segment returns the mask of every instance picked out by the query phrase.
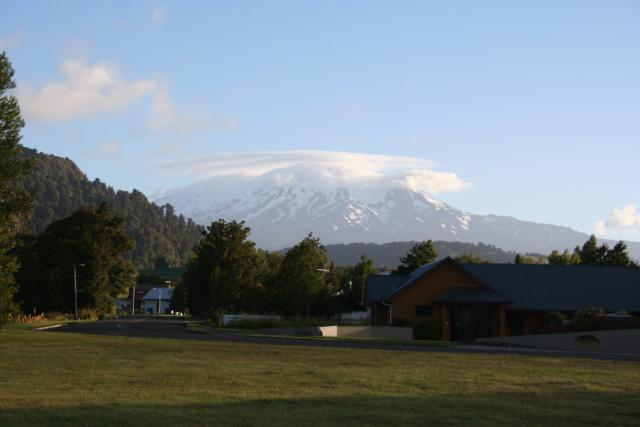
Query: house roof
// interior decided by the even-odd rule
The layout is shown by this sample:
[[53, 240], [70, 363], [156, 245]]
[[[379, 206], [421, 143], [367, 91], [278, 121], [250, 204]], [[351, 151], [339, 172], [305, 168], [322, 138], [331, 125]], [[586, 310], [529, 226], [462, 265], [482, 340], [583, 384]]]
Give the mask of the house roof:
[[395, 276], [404, 279], [390, 290], [386, 295], [382, 296], [382, 300], [386, 300], [396, 294], [409, 287], [416, 281], [441, 265], [447, 262], [454, 262], [451, 258], [446, 257], [431, 263], [426, 264], [420, 267], [416, 270], [407, 276]]
[[159, 300], [157, 299], [166, 300], [170, 300], [172, 296], [174, 289], [172, 288], [164, 288], [156, 287], [151, 289], [144, 295], [143, 300]]
[[370, 276], [368, 283], [368, 299], [373, 303], [387, 301], [447, 261], [461, 269], [482, 284], [484, 288], [477, 291], [461, 290], [454, 287], [439, 297], [438, 302], [463, 303], [474, 298], [478, 302], [483, 299], [488, 303], [507, 302], [509, 310], [550, 311], [576, 311], [590, 305], [600, 307], [607, 311], [616, 311], [622, 308], [632, 312], [640, 312], [640, 268], [630, 267], [598, 266], [568, 266], [509, 264], [461, 264], [448, 257], [421, 267], [409, 276]]
[[367, 298], [369, 302], [380, 302], [398, 287], [407, 281], [408, 277], [409, 276], [385, 274], [375, 275], [369, 276], [367, 283]]
[[495, 290], [513, 301], [509, 308], [510, 310], [575, 311], [591, 305], [602, 308], [607, 311], [614, 311], [624, 309], [634, 312], [640, 312], [640, 268], [607, 266], [564, 266], [513, 264], [461, 264], [462, 268], [492, 285]]

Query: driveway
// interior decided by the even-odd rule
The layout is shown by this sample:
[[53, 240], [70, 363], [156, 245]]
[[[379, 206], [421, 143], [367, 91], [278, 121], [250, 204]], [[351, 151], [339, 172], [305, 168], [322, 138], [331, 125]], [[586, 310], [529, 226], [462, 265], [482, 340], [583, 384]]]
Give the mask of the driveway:
[[360, 342], [325, 339], [309, 339], [263, 336], [258, 336], [242, 331], [223, 331], [207, 328], [207, 333], [203, 334], [190, 333], [186, 331], [184, 318], [165, 316], [141, 316], [82, 323], [68, 324], [58, 328], [47, 330], [53, 332], [66, 332], [116, 336], [181, 339], [189, 339], [264, 344], [308, 346], [317, 347], [327, 347], [405, 351], [462, 353], [519, 355], [585, 358], [605, 360], [625, 360], [640, 361], [640, 355], [624, 354], [595, 353], [572, 351], [558, 351], [534, 349], [513, 348], [462, 344], [449, 347], [438, 347], [398, 343]]

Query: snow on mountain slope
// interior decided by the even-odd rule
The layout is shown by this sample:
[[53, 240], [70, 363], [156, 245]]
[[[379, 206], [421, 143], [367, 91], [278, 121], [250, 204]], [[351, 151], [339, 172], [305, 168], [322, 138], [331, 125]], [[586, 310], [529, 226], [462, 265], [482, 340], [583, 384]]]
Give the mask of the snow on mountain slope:
[[585, 241], [588, 236], [569, 228], [523, 221], [511, 217], [474, 215], [462, 211], [435, 199], [425, 192], [399, 187], [389, 189], [377, 200], [364, 201], [353, 197], [347, 188], [317, 188], [304, 183], [284, 186], [272, 185], [259, 188], [224, 186], [205, 181], [184, 188], [172, 190], [156, 202], [172, 204], [177, 211], [205, 225], [219, 218], [230, 220], [245, 220], [252, 230], [252, 238], [262, 248], [278, 249], [295, 244], [311, 231], [325, 243], [369, 242], [376, 243], [429, 239], [450, 241], [481, 242], [495, 245], [506, 250], [547, 253], [556, 248], [570, 248]]

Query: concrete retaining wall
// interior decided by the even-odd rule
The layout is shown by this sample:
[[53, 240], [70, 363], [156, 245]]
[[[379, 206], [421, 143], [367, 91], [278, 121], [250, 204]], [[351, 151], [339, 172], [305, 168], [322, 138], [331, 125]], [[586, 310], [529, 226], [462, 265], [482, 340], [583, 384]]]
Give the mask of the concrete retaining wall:
[[339, 326], [320, 327], [324, 336], [348, 337], [361, 338], [391, 339], [404, 340], [411, 340], [413, 337], [413, 329], [409, 327], [377, 326], [347, 326], [337, 325]]
[[521, 346], [525, 346], [543, 349], [599, 352], [640, 354], [640, 329], [592, 331], [547, 334], [499, 337], [477, 339], [478, 342], [511, 344]]
[[274, 328], [263, 329], [259, 332], [280, 335], [313, 336], [367, 338], [399, 340], [411, 340], [413, 336], [413, 329], [409, 327], [375, 326], [353, 326], [331, 325], [333, 326], [313, 327], [296, 327]]

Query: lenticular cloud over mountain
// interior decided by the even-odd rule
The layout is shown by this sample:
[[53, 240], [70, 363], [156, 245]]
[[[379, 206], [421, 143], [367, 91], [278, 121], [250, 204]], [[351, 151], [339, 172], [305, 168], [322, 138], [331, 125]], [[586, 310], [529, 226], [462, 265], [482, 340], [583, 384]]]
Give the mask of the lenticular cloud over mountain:
[[454, 173], [438, 171], [436, 163], [430, 160], [412, 157], [326, 151], [275, 151], [271, 152], [231, 153], [216, 154], [201, 158], [174, 162], [162, 166], [171, 170], [204, 178], [213, 186], [217, 180], [226, 187], [231, 183], [242, 186], [280, 186], [303, 185], [319, 189], [334, 189], [338, 187], [346, 187], [365, 196], [368, 191], [376, 193], [393, 188], [406, 188], [431, 194], [458, 191], [468, 188], [470, 184]]

